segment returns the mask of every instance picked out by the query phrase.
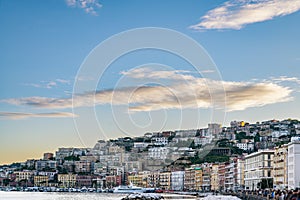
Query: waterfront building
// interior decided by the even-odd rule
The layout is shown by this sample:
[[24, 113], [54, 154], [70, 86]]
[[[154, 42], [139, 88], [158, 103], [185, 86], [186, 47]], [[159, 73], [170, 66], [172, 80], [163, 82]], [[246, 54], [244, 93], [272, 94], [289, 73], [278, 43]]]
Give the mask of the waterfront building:
[[12, 173], [15, 175], [15, 181], [17, 182], [24, 181], [22, 180], [27, 181], [28, 181], [32, 180], [34, 173], [33, 171], [26, 170], [24, 171], [16, 171]]
[[148, 181], [147, 179], [148, 185], [149, 187], [153, 188], [157, 188], [159, 187], [160, 177], [160, 172], [158, 171], [153, 171], [155, 172], [151, 172], [148, 176]]
[[190, 191], [194, 191], [196, 189], [195, 186], [195, 169], [193, 168], [187, 168], [185, 169], [184, 184], [184, 190]]
[[128, 179], [129, 183], [134, 185], [135, 186], [142, 187], [146, 187], [144, 188], [148, 187], [147, 181], [149, 172], [141, 172], [136, 174], [130, 175], [128, 175]]
[[245, 173], [245, 163], [244, 159], [240, 158], [237, 161], [237, 187], [238, 191], [240, 189], [244, 189], [245, 183], [244, 179]]
[[92, 185], [92, 176], [90, 175], [77, 175], [76, 180], [76, 187], [82, 188], [83, 187], [91, 187]]
[[203, 178], [203, 172], [201, 167], [196, 167], [194, 168], [195, 170], [195, 189], [196, 191], [200, 191], [202, 190]]
[[219, 175], [218, 172], [219, 168], [219, 164], [215, 163], [213, 165], [212, 163], [211, 170], [210, 178], [211, 182], [211, 189], [212, 191], [216, 191], [219, 190], [219, 177], [218, 179]]
[[202, 165], [203, 173], [202, 189], [202, 191], [210, 191], [211, 189], [211, 182], [210, 178], [211, 168], [211, 164], [209, 163], [205, 163]]
[[225, 167], [225, 163], [219, 163], [218, 168], [218, 173], [219, 189], [220, 191], [224, 191], [225, 189], [225, 170], [226, 172]]
[[48, 180], [49, 180], [48, 176], [42, 175], [35, 175], [34, 178], [34, 186], [37, 187], [48, 187]]
[[300, 165], [300, 140], [298, 139], [293, 140], [293, 137], [288, 145], [288, 188], [291, 189], [299, 188], [300, 186], [300, 169], [299, 171]]
[[266, 149], [268, 150], [260, 150], [257, 152], [245, 156], [245, 189], [248, 189], [253, 190], [258, 189], [273, 188], [273, 164], [274, 150], [270, 150]]
[[106, 186], [107, 188], [111, 188], [121, 185], [122, 181], [122, 176], [120, 175], [109, 175], [105, 177]]
[[61, 187], [67, 188], [71, 188], [76, 187], [76, 180], [77, 174], [73, 174], [69, 173], [70, 174], [58, 174], [58, 181]]
[[185, 172], [183, 171], [174, 171], [172, 172], [171, 173], [171, 189], [177, 191], [182, 191], [184, 188], [184, 178]]
[[164, 190], [170, 190], [171, 188], [171, 172], [160, 172], [159, 177], [159, 187]]
[[288, 164], [287, 166], [288, 160], [288, 146], [286, 145], [284, 145], [280, 147], [276, 147], [275, 149], [273, 163], [274, 161], [274, 187], [278, 189], [284, 189], [287, 187], [288, 173]]

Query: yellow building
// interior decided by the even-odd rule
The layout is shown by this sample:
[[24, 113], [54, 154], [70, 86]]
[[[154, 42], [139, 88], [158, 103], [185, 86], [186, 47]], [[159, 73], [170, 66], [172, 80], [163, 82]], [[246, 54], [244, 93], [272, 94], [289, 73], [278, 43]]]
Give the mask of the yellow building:
[[200, 191], [202, 190], [203, 178], [203, 173], [202, 168], [198, 167], [193, 168], [195, 169], [195, 189], [196, 191]]
[[34, 177], [34, 186], [39, 187], [47, 187], [48, 185], [48, 176], [37, 175], [35, 176]]
[[61, 187], [70, 188], [75, 187], [76, 185], [76, 179], [77, 175], [75, 174], [58, 174], [58, 182], [60, 183]]
[[288, 145], [284, 145], [281, 147], [276, 147], [275, 149], [273, 161], [274, 163], [274, 186], [279, 189], [283, 189], [287, 186], [288, 182], [287, 177], [288, 176], [287, 171], [288, 171], [287, 167]]
[[164, 190], [170, 190], [171, 188], [171, 173], [169, 172], [161, 172], [159, 176], [159, 187]]
[[211, 190], [215, 191], [219, 190], [219, 185], [218, 170], [219, 168], [218, 164], [212, 164], [211, 169], [211, 178], [210, 176], [211, 182]]
[[140, 174], [129, 175], [128, 178], [129, 183], [134, 185], [135, 186], [144, 187], [148, 187], [147, 182], [148, 177], [148, 173], [138, 173]]
[[16, 180], [14, 181], [18, 182], [22, 180], [26, 180], [29, 181], [30, 179], [31, 177], [32, 179], [33, 173], [32, 171], [17, 171], [13, 173], [16, 175]]

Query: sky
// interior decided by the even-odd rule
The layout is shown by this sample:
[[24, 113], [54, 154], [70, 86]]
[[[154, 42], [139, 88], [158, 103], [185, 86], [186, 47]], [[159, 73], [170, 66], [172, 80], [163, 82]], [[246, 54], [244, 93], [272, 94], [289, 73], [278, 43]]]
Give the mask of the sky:
[[[206, 127], [208, 123], [216, 122], [228, 127], [231, 120], [244, 120], [252, 123], [272, 119], [300, 118], [300, 25], [300, 0], [187, 0], [130, 0], [126, 1], [118, 0], [44, 0], [0, 0], [0, 160], [0, 164], [23, 161], [33, 158], [41, 158], [44, 152], [54, 152], [59, 147], [91, 147], [100, 139], [107, 139], [128, 136], [139, 136], [145, 133], [167, 130], [190, 129]], [[122, 54], [121, 51], [136, 44], [143, 45], [138, 49], [132, 49]], [[182, 53], [177, 54], [164, 48], [166, 44]], [[154, 42], [158, 48], [149, 48], [146, 42]], [[194, 63], [185, 58], [195, 59]]]

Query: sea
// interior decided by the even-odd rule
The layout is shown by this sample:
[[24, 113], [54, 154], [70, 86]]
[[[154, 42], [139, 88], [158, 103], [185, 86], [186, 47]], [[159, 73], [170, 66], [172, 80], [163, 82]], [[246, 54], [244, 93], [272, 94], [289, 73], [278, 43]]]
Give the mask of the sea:
[[[56, 192], [50, 193], [52, 192], [16, 192], [12, 191], [10, 192], [0, 191], [0, 200], [119, 200], [128, 195], [124, 194], [102, 193], [60, 193]], [[230, 196], [215, 196], [211, 195], [204, 198], [198, 198], [198, 200], [233, 200], [239, 200], [239, 198]], [[188, 200], [197, 199], [196, 197], [194, 198], [185, 198], [180, 196], [182, 195], [167, 195], [165, 199], [171, 199], [182, 200], [180, 199]]]

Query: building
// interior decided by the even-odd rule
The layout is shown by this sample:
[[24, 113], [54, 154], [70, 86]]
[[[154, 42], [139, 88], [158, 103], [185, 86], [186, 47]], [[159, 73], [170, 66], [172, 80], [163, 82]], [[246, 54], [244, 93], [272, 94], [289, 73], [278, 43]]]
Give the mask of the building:
[[92, 187], [92, 176], [90, 175], [77, 175], [76, 180], [76, 187], [82, 188], [83, 187]]
[[236, 158], [234, 158], [230, 160], [230, 162], [225, 164], [225, 190], [230, 191], [236, 191], [237, 189], [237, 165]]
[[237, 143], [236, 145], [237, 147], [246, 151], [253, 151], [254, 149], [254, 142], [247, 142], [243, 143]]
[[130, 175], [128, 175], [128, 179], [129, 183], [135, 185], [133, 186], [146, 187], [144, 188], [148, 187], [147, 183], [148, 175], [147, 173], [141, 173], [141, 172], [136, 174]]
[[48, 180], [49, 180], [48, 176], [39, 175], [35, 175], [34, 178], [34, 186], [37, 187], [47, 187], [48, 185]]
[[219, 177], [218, 173], [219, 165], [215, 163], [216, 164], [212, 164], [211, 169], [210, 179], [211, 181], [211, 190], [214, 191], [218, 191], [219, 189], [219, 180], [218, 176]]
[[253, 190], [258, 189], [273, 188], [273, 164], [274, 150], [261, 150], [259, 151], [245, 156], [245, 189]]
[[27, 181], [27, 182], [31, 180], [32, 180], [34, 172], [33, 174], [33, 171], [26, 170], [24, 171], [16, 171], [12, 173], [15, 175], [15, 181], [18, 182], [23, 181]]
[[76, 180], [77, 174], [72, 174], [68, 173], [70, 174], [58, 174], [58, 181], [61, 186], [65, 188], [71, 188], [76, 187]]
[[78, 173], [90, 173], [92, 169], [91, 168], [91, 161], [85, 160], [79, 160], [81, 161], [76, 161], [74, 162], [75, 166], [75, 172]]
[[53, 160], [39, 160], [35, 162], [35, 169], [38, 171], [45, 171], [56, 170], [57, 166], [57, 161]]
[[184, 188], [184, 178], [185, 172], [183, 171], [174, 171], [172, 172], [171, 173], [171, 189], [177, 191], [182, 191]]
[[202, 191], [210, 191], [211, 189], [211, 182], [210, 178], [211, 170], [211, 164], [207, 163], [205, 163], [204, 165], [203, 163], [202, 170], [203, 168], [203, 173], [202, 178], [203, 176], [202, 183]]
[[166, 159], [169, 151], [170, 150], [166, 147], [156, 147], [152, 148], [149, 148], [148, 150], [148, 154], [149, 158], [162, 160]]
[[237, 187], [238, 191], [240, 189], [244, 189], [245, 183], [244, 177], [245, 175], [245, 163], [244, 159], [238, 159], [237, 162]]
[[54, 180], [54, 178], [57, 173], [56, 171], [52, 172], [49, 172], [41, 171], [37, 173], [37, 175], [42, 176], [47, 176], [49, 181], [52, 180]]
[[153, 171], [155, 172], [151, 172], [148, 176], [148, 181], [147, 179], [148, 185], [150, 188], [156, 188], [160, 187], [159, 184], [160, 180], [159, 182], [160, 176], [160, 172], [158, 171]]
[[53, 153], [44, 153], [43, 156], [43, 160], [49, 160], [53, 159]]
[[196, 187], [195, 182], [195, 169], [193, 168], [187, 168], [185, 169], [184, 184], [184, 190], [190, 191], [194, 191], [196, 190], [195, 185]]
[[105, 177], [106, 183], [106, 187], [109, 188], [115, 187], [121, 185], [122, 181], [122, 179], [121, 175], [109, 175], [111, 176], [107, 176]]
[[208, 123], [208, 128], [209, 134], [215, 137], [216, 138], [218, 138], [220, 133], [222, 132], [222, 128], [221, 124], [214, 123], [210, 123], [209, 125]]
[[275, 149], [273, 163], [274, 161], [274, 187], [278, 189], [284, 189], [287, 187], [288, 177], [288, 168], [287, 170], [288, 164], [287, 166], [288, 160], [288, 146], [286, 145], [284, 145], [280, 147], [276, 147]]
[[291, 189], [299, 188], [300, 186], [300, 169], [299, 171], [300, 163], [300, 140], [293, 140], [293, 137], [291, 141], [288, 145], [288, 188]]
[[171, 173], [169, 172], [160, 172], [159, 177], [159, 187], [164, 190], [170, 190], [171, 188]]
[[166, 146], [168, 143], [168, 138], [166, 137], [154, 137], [151, 139], [151, 143], [154, 145], [161, 146]]
[[201, 167], [196, 167], [194, 168], [195, 170], [195, 189], [196, 191], [200, 191], [202, 190], [203, 178], [203, 172]]
[[226, 170], [225, 167], [225, 163], [219, 163], [218, 169], [218, 173], [219, 189], [220, 191], [224, 191], [225, 189], [225, 174]]

